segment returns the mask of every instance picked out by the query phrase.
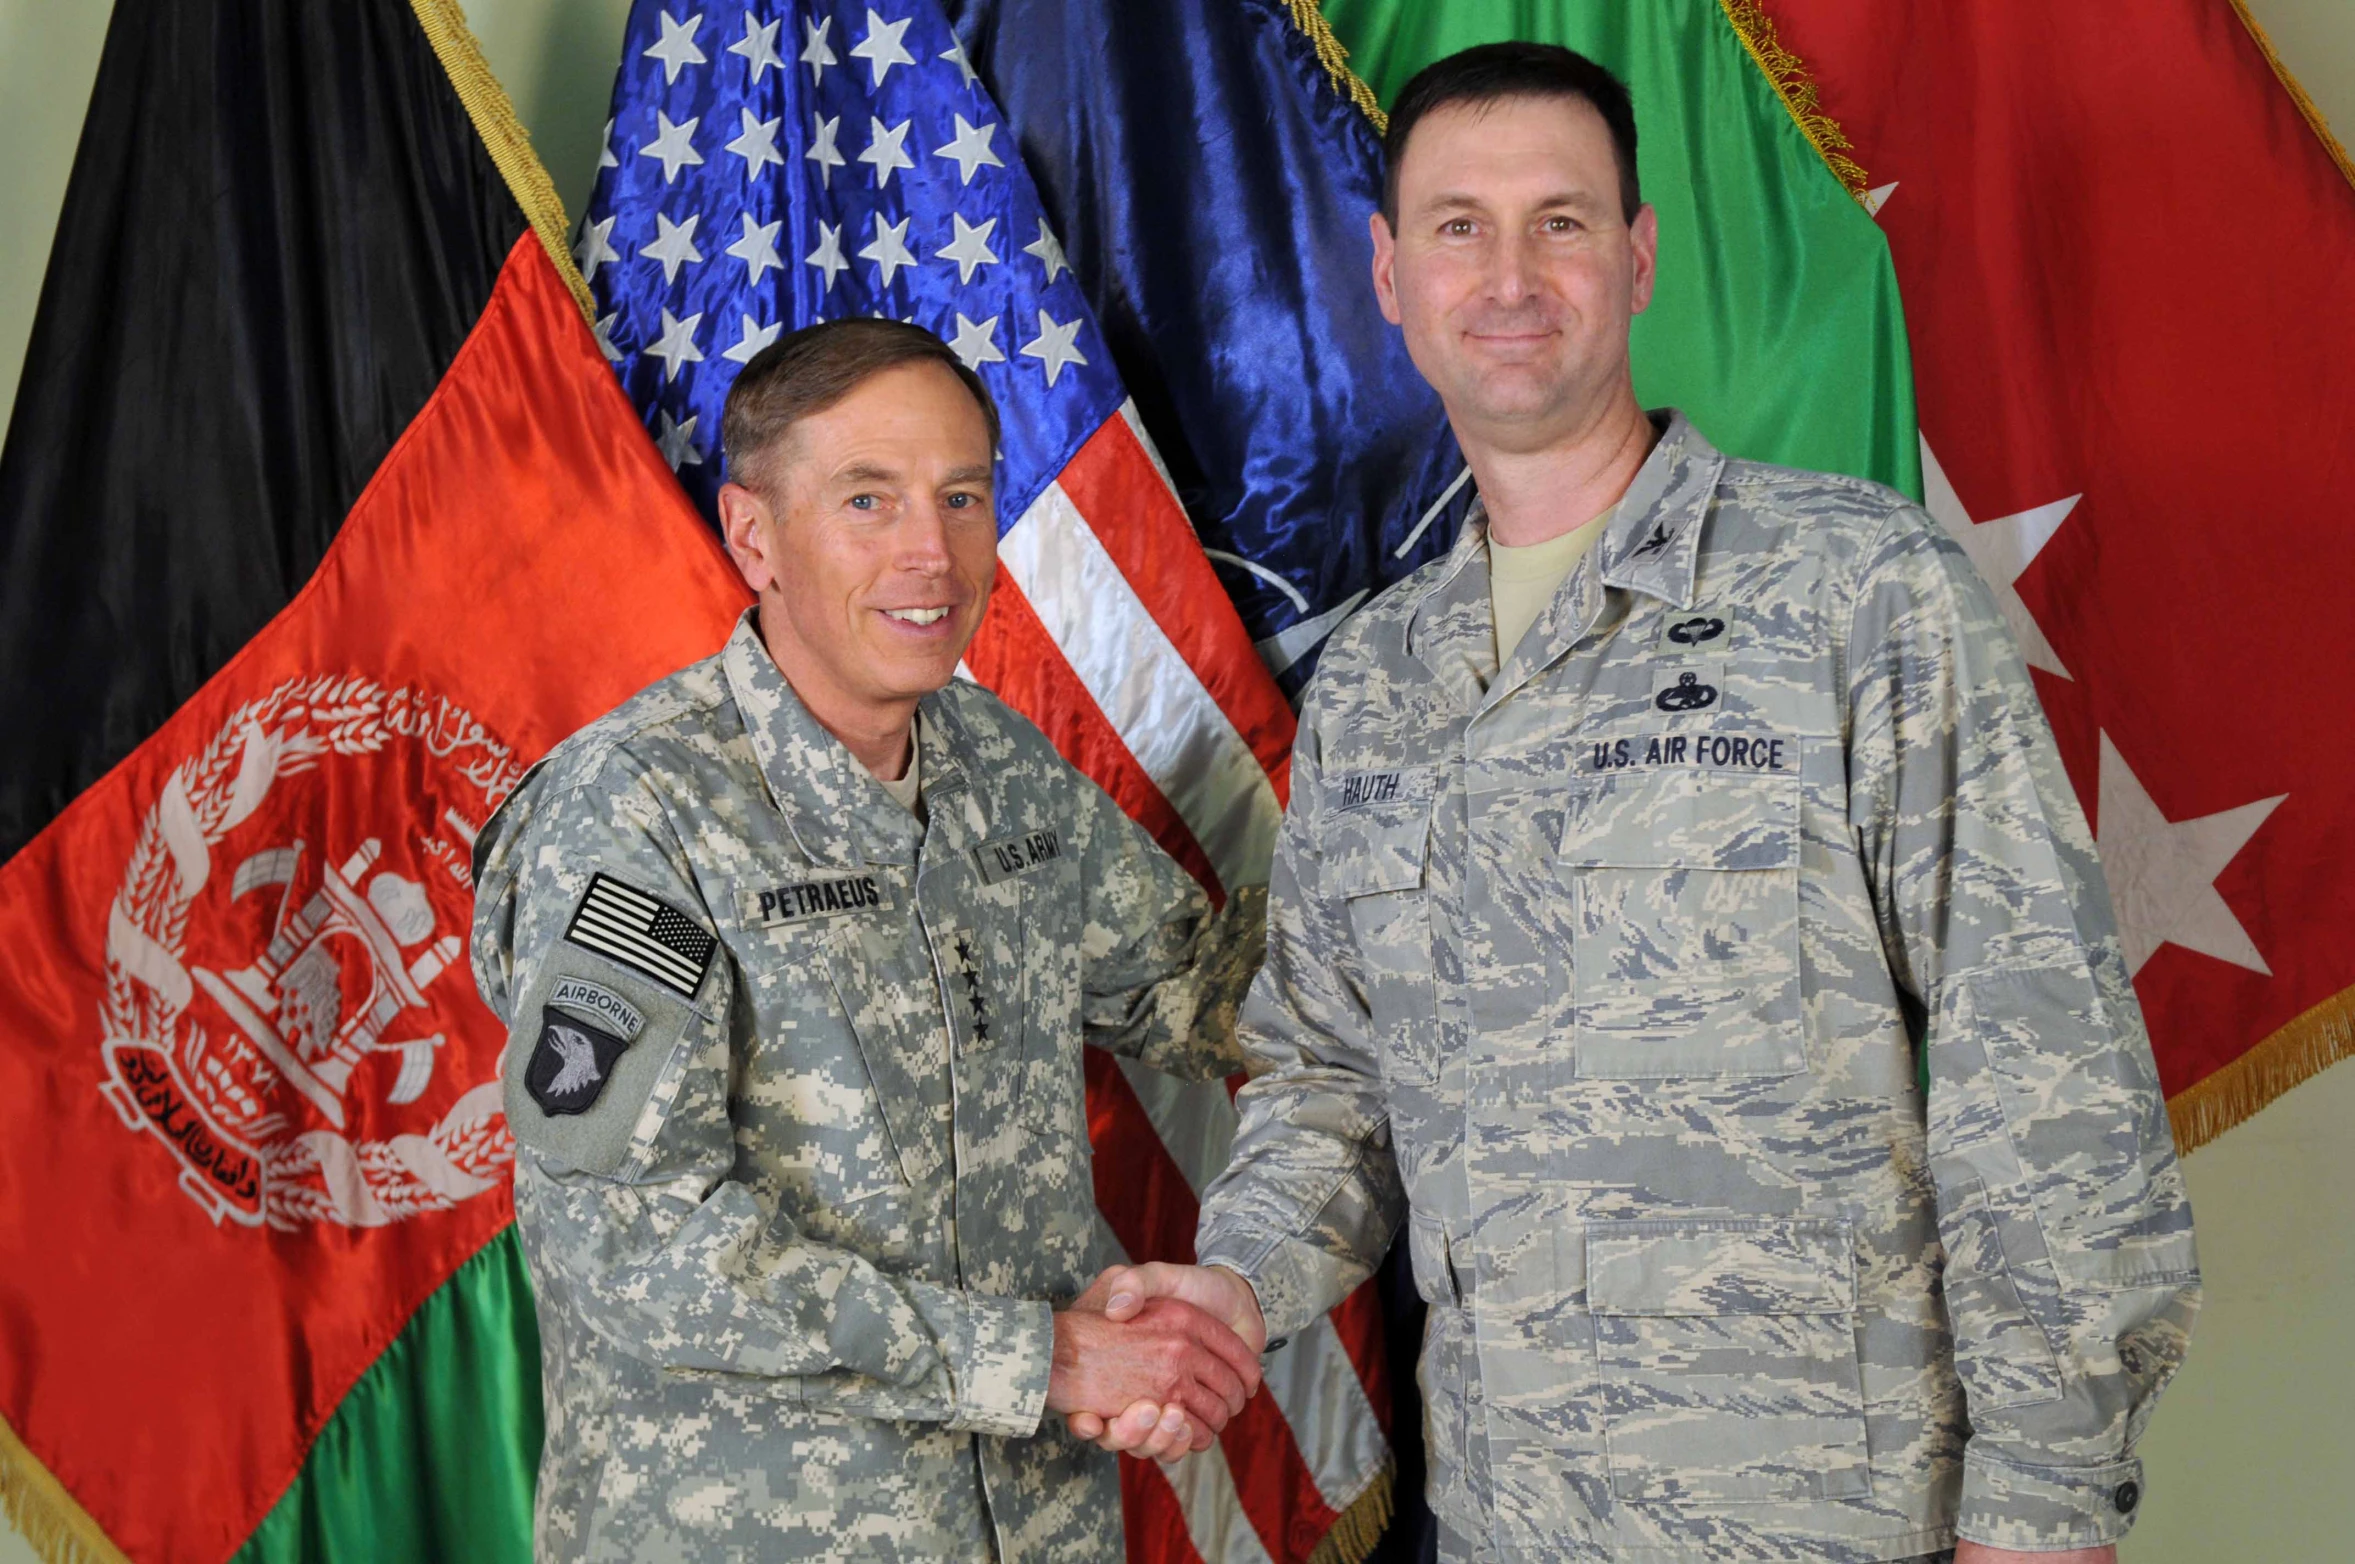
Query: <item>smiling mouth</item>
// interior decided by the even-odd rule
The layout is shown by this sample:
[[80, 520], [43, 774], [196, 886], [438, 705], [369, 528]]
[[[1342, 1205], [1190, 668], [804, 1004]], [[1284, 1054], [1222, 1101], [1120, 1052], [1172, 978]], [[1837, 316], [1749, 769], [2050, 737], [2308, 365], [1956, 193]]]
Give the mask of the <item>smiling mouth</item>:
[[931, 625], [946, 617], [952, 610], [947, 606], [934, 607], [889, 609], [883, 610], [885, 615], [901, 622], [921, 626]]

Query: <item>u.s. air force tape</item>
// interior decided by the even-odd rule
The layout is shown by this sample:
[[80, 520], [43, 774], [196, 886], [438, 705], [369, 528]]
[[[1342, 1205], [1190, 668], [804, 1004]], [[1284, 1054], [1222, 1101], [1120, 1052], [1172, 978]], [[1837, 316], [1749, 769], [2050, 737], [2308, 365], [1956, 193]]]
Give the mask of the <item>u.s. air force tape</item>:
[[758, 927], [773, 927], [802, 923], [856, 912], [890, 909], [892, 902], [888, 884], [873, 871], [760, 887], [738, 889], [739, 912], [746, 924]]
[[690, 999], [696, 994], [717, 944], [716, 938], [687, 915], [667, 903], [601, 873], [596, 873], [564, 936], [568, 942], [608, 958]]

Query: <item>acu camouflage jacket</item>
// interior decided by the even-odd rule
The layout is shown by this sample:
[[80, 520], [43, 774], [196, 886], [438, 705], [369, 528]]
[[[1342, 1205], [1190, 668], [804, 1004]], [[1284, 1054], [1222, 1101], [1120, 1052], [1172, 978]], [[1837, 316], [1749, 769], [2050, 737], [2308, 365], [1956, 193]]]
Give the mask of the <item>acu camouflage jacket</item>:
[[1234, 1017], [1262, 946], [1264, 890], [1238, 893], [1215, 919], [1192, 880], [1024, 721], [977, 687], [956, 683], [921, 704], [922, 827], [807, 713], [776, 668], [747, 613], [721, 653], [653, 686], [557, 747], [479, 839], [474, 960], [481, 992], [511, 1028], [503, 1078], [517, 1142], [516, 1206], [541, 1321], [547, 1430], [538, 1494], [537, 1548], [548, 1559], [1116, 1560], [1122, 1544], [1115, 1462], [1043, 1418], [1055, 1305], [1069, 1301], [1110, 1257], [1100, 1245], [1082, 1095], [1082, 1040], [1197, 1080], [1235, 1070]]
[[1198, 1252], [1250, 1279], [1277, 1334], [1293, 1331], [1363, 1278], [1404, 1220], [1419, 1292], [1432, 1304], [1422, 1360], [1434, 1503], [1449, 1559], [1889, 1560], [1972, 1540], [2030, 1550], [2099, 1544], [2124, 1532], [2141, 1493], [2134, 1443], [2185, 1347], [2199, 1292], [2190, 1217], [2150, 1052], [2090, 839], [2020, 661], [1968, 561], [1922, 512], [1877, 485], [1729, 460], [1674, 416], [1601, 540], [1499, 669], [1482, 530], [1354, 617], [1328, 647], [1304, 712], [1273, 884], [1268, 960], [1243, 1017], [1252, 1070], [1232, 1165], [1206, 1195]]

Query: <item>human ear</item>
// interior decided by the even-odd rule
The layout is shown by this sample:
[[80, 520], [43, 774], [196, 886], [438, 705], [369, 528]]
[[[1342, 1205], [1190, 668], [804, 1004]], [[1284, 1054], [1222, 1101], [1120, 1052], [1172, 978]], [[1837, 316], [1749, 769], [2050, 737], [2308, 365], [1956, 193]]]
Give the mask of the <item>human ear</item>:
[[1640, 208], [1630, 228], [1630, 239], [1634, 262], [1631, 295], [1631, 314], [1643, 314], [1651, 301], [1655, 285], [1658, 232], [1657, 212], [1649, 203]]
[[1379, 210], [1369, 215], [1369, 228], [1373, 246], [1372, 279], [1379, 307], [1386, 320], [1395, 325], [1401, 324], [1402, 318], [1397, 302], [1394, 278], [1396, 243], [1391, 227]]
[[731, 480], [720, 487], [717, 498], [725, 547], [747, 585], [757, 595], [780, 579], [780, 562], [772, 556], [776, 532], [770, 524], [775, 519], [768, 501], [757, 491]]

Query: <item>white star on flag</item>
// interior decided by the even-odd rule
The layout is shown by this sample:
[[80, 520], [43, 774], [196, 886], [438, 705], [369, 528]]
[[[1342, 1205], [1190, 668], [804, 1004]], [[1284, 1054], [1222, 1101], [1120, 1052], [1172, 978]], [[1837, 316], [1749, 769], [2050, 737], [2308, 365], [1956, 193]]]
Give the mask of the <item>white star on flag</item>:
[[741, 236], [727, 248], [726, 254], [745, 261], [748, 273], [747, 287], [757, 286], [764, 268], [783, 269], [775, 242], [783, 226], [782, 219], [765, 225], [757, 224], [750, 212], [740, 213], [742, 228]]
[[660, 428], [656, 436], [658, 448], [674, 472], [686, 465], [701, 465], [704, 459], [693, 443], [693, 435], [699, 417], [691, 415], [682, 423], [675, 421], [667, 410], [657, 409]]
[[868, 31], [864, 39], [850, 50], [851, 56], [868, 60], [873, 73], [871, 86], [881, 86], [889, 67], [903, 64], [912, 67], [915, 62], [902, 43], [905, 32], [912, 25], [913, 17], [887, 24], [871, 6], [867, 11]]
[[805, 45], [798, 58], [801, 62], [810, 65], [813, 75], [813, 87], [821, 81], [824, 68], [839, 63], [828, 42], [832, 19], [828, 17], [815, 22], [804, 21]]
[[600, 169], [620, 166], [611, 148], [611, 140], [615, 122], [610, 116], [605, 123], [600, 142], [600, 156], [597, 166]]
[[905, 236], [912, 219], [903, 217], [896, 225], [886, 225], [881, 214], [876, 212], [873, 219], [875, 227], [874, 239], [857, 253], [860, 258], [874, 260], [880, 269], [882, 286], [889, 287], [898, 269], [916, 264], [917, 257], [905, 246]]
[[666, 115], [658, 111], [658, 136], [654, 141], [639, 149], [639, 155], [656, 158], [662, 163], [666, 185], [673, 181], [683, 166], [703, 164], [704, 158], [692, 145], [691, 137], [699, 122], [699, 117], [691, 117], [682, 124], [673, 124]]
[[683, 223], [675, 224], [664, 214], [657, 212], [658, 237], [656, 241], [642, 247], [640, 254], [658, 259], [663, 265], [666, 285], [675, 281], [678, 270], [685, 262], [702, 262], [703, 256], [693, 243], [694, 231], [700, 220], [699, 214], [690, 214]]
[[728, 46], [728, 51], [742, 56], [747, 62], [750, 82], [757, 84], [765, 67], [782, 69], [783, 61], [777, 50], [777, 37], [782, 24], [781, 20], [761, 24], [748, 12], [743, 19], [745, 31], [742, 38]]
[[986, 244], [997, 220], [993, 216], [978, 227], [970, 226], [960, 214], [952, 214], [954, 235], [951, 243], [936, 251], [936, 257], [954, 260], [960, 268], [960, 282], [969, 284], [976, 269], [983, 264], [995, 264], [999, 258]]
[[742, 158], [745, 163], [745, 177], [749, 180], [756, 178], [763, 164], [783, 166], [784, 160], [776, 145], [776, 139], [781, 129], [782, 117], [764, 121], [758, 120], [751, 109], [741, 109], [741, 133], [726, 145], [725, 150]]
[[762, 327], [751, 314], [741, 314], [741, 340], [723, 352], [723, 358], [741, 364], [748, 363], [753, 356], [777, 340], [782, 330], [782, 322]]
[[1055, 385], [1063, 367], [1070, 363], [1087, 364], [1088, 360], [1076, 349], [1075, 340], [1082, 321], [1078, 316], [1068, 323], [1055, 323], [1043, 308], [1038, 313], [1040, 336], [1021, 347], [1020, 354], [1041, 360], [1050, 388]]
[[1049, 228], [1045, 218], [1038, 219], [1038, 239], [1023, 248], [1023, 252], [1038, 258], [1045, 269], [1047, 282], [1052, 284], [1061, 269], [1068, 269], [1068, 264], [1058, 242]]
[[643, 51], [644, 55], [662, 61], [666, 86], [674, 82], [680, 70], [686, 65], [706, 63], [707, 58], [692, 40], [704, 17], [699, 13], [682, 22], [665, 11], [658, 16], [660, 35], [658, 42]]
[[963, 87], [971, 91], [977, 83], [977, 74], [971, 66], [961, 43], [953, 43], [949, 49], [942, 52], [937, 58], [951, 62], [960, 72]]
[[693, 336], [703, 317], [700, 311], [682, 320], [675, 318], [667, 307], [662, 312], [662, 330], [659, 341], [646, 352], [665, 361], [665, 382], [675, 379], [681, 364], [702, 361], [704, 356], [694, 343]]
[[618, 363], [624, 355], [612, 340], [611, 331], [620, 314], [618, 310], [596, 319], [593, 323], [593, 336], [601, 352], [609, 362]]
[[820, 168], [822, 188], [830, 188], [830, 174], [832, 166], [846, 166], [846, 161], [837, 148], [837, 138], [841, 122], [841, 116], [826, 119], [813, 112], [813, 133], [810, 147], [805, 153], [805, 159], [817, 162]]
[[954, 160], [958, 165], [962, 184], [969, 184], [978, 167], [984, 164], [1003, 167], [1002, 159], [990, 148], [996, 125], [992, 124], [978, 127], [968, 124], [962, 115], [955, 115], [956, 134], [950, 143], [934, 150], [934, 155]]
[[2288, 795], [2281, 795], [2205, 816], [2173, 822], [2166, 819], [2104, 731], [2100, 736], [2097, 845], [2115, 905], [2121, 945], [2130, 975], [2137, 973], [2163, 943], [2173, 943], [2270, 977], [2270, 968], [2213, 882]]
[[871, 116], [871, 140], [867, 148], [859, 154], [858, 161], [872, 165], [877, 188], [887, 187], [894, 169], [914, 168], [913, 160], [904, 149], [904, 143], [913, 121], [904, 121], [895, 128], [887, 129], [881, 120]]
[[1965, 551], [1992, 592], [2027, 664], [2064, 678], [2072, 678], [2018, 594], [2015, 584], [2083, 495], [2075, 495], [2008, 516], [1974, 523], [1935, 457], [1925, 436], [1921, 444], [1926, 509]]
[[849, 266], [841, 251], [841, 226], [819, 221], [818, 226], [820, 235], [818, 248], [805, 258], [806, 262], [818, 268], [822, 275], [821, 295], [828, 293], [837, 274]]
[[955, 317], [957, 329], [949, 345], [969, 369], [978, 370], [983, 363], [1005, 362], [1005, 355], [995, 342], [994, 334], [1000, 316], [993, 315], [985, 321], [976, 323], [959, 311]]
[[610, 244], [610, 234], [618, 218], [611, 215], [598, 222], [583, 221], [580, 237], [574, 251], [576, 261], [585, 282], [592, 282], [600, 266], [606, 262], [619, 260], [618, 252]]

